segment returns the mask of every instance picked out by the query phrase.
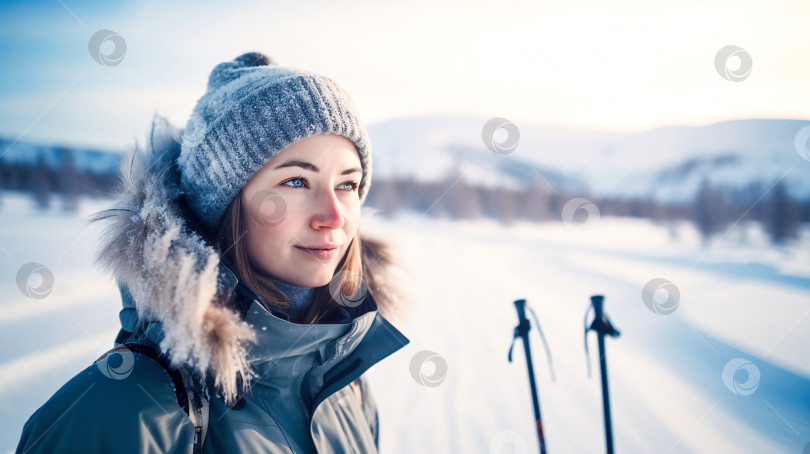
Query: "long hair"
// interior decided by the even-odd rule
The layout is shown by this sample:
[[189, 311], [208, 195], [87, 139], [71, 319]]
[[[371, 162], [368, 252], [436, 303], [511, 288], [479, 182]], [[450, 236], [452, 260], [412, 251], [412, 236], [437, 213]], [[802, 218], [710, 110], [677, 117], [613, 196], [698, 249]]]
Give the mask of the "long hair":
[[[221, 254], [233, 264], [243, 281], [255, 291], [264, 303], [271, 304], [281, 308], [288, 308], [290, 304], [289, 298], [273, 284], [269, 277], [253, 264], [249, 259], [246, 236], [247, 229], [245, 209], [241, 189], [228, 208], [214, 233], [215, 242]], [[357, 293], [361, 284], [361, 279], [366, 281], [368, 288], [373, 288], [379, 279], [376, 274], [366, 268], [364, 273], [363, 242], [358, 231], [352, 239], [348, 248], [333, 273], [333, 282], [315, 289], [313, 300], [303, 316], [302, 323], [310, 324], [319, 322], [338, 303], [334, 300], [330, 287], [336, 289], [343, 295], [350, 298]], [[371, 261], [375, 263], [386, 257], [380, 257], [379, 248], [385, 246], [381, 244], [374, 248], [366, 248], [368, 256], [377, 255]], [[339, 275], [337, 282], [334, 277]], [[391, 261], [386, 261], [385, 266]]]

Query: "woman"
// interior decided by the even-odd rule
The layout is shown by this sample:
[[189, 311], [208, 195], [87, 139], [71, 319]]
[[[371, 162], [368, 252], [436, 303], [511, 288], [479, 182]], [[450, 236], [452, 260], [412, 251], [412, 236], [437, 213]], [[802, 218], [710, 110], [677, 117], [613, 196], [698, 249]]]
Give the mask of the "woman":
[[228, 452], [307, 453], [377, 452], [377, 407], [361, 374], [409, 341], [377, 312], [390, 310], [396, 293], [382, 273], [391, 263], [383, 243], [358, 237], [360, 210], [371, 181], [371, 155], [367, 133], [348, 94], [327, 77], [280, 66], [261, 53], [249, 53], [215, 66], [179, 142], [166, 120], [155, 116], [147, 156], [136, 152], [125, 174], [125, 190], [116, 208], [97, 214], [92, 220], [109, 222], [98, 260], [115, 276], [122, 293], [121, 329], [114, 349], [68, 382], [27, 421], [17, 452]]

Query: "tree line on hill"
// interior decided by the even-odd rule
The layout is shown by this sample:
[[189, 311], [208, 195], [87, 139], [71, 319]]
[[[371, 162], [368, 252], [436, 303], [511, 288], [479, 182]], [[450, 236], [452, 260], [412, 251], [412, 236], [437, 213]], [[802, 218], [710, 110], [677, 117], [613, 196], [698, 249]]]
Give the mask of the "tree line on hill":
[[[694, 222], [706, 243], [742, 221], [760, 221], [774, 244], [782, 244], [797, 238], [802, 223], [810, 223], [810, 200], [799, 201], [790, 197], [783, 182], [767, 188], [755, 185], [736, 191], [714, 186], [705, 179], [690, 203], [667, 204], [648, 199], [606, 198], [589, 198], [588, 194], [553, 192], [544, 186], [532, 185], [519, 190], [471, 185], [453, 174], [444, 179], [432, 182], [419, 181], [412, 178], [402, 179], [375, 178], [365, 204], [380, 210], [381, 215], [392, 216], [404, 209], [439, 217], [457, 219], [491, 218], [507, 224], [517, 221], [540, 221], [561, 220], [562, 206], [575, 197], [585, 198], [597, 206], [600, 216], [638, 217], [662, 221], [688, 220]], [[30, 194], [39, 210], [51, 210], [54, 198], [59, 197], [62, 210], [70, 212], [76, 210], [79, 197], [108, 198], [113, 196], [119, 181], [119, 166], [98, 170], [77, 169], [74, 153], [70, 148], [60, 149], [58, 165], [47, 162], [43, 155], [38, 155], [33, 164], [0, 160], [0, 191], [18, 191]], [[574, 222], [588, 214], [579, 209], [573, 218]]]
[[[450, 179], [429, 183], [409, 179], [385, 180], [378, 178], [374, 182], [366, 203], [381, 210], [381, 214], [393, 214], [400, 210], [412, 210], [421, 213], [429, 211], [433, 216], [460, 219], [491, 218], [507, 224], [518, 220], [531, 221], [560, 220], [565, 203], [576, 197], [586, 198], [597, 207], [600, 216], [614, 216], [646, 218], [661, 222], [682, 220], [693, 221], [706, 245], [714, 238], [743, 221], [760, 221], [774, 244], [782, 244], [798, 238], [801, 224], [810, 222], [810, 200], [800, 201], [792, 199], [781, 181], [771, 188], [752, 185], [743, 191], [732, 191], [712, 185], [705, 179], [691, 202], [678, 204], [663, 203], [648, 199], [610, 198], [589, 198], [589, 194], [555, 193], [542, 186], [532, 186], [519, 190], [473, 186], [462, 180]], [[580, 222], [589, 213], [579, 209], [573, 222]]]

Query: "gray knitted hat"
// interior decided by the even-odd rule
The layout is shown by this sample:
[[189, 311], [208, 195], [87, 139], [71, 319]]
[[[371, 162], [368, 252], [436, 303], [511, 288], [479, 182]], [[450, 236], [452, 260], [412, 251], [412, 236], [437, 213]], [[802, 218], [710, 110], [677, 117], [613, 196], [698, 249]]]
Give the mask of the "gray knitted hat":
[[185, 128], [178, 163], [182, 189], [189, 201], [190, 207], [206, 228], [213, 229], [220, 221], [230, 203], [250, 178], [281, 150], [297, 141], [318, 134], [338, 134], [350, 140], [357, 146], [362, 169], [362, 177], [358, 190], [361, 205], [365, 199], [371, 180], [371, 149], [368, 134], [358, 114], [357, 108], [351, 97], [331, 79], [304, 70], [282, 67], [261, 53], [246, 53], [231, 61], [218, 64], [210, 74], [206, 93], [198, 100]]

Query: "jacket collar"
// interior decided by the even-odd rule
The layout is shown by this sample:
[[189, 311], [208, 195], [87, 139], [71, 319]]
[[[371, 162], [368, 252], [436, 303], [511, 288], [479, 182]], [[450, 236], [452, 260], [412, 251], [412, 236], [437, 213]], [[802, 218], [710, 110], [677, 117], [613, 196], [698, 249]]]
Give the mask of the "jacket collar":
[[330, 312], [331, 316], [315, 324], [300, 324], [289, 321], [285, 313], [263, 303], [253, 290], [239, 279], [229, 263], [224, 260], [222, 270], [230, 276], [221, 278], [234, 287], [242, 316], [255, 332], [257, 339], [247, 350], [252, 371], [255, 375], [252, 386], [272, 389], [276, 393], [286, 393], [300, 389], [310, 419], [318, 405], [335, 392], [355, 380], [372, 366], [409, 343], [405, 336], [378, 313], [377, 303], [371, 291], [367, 290], [361, 303], [355, 306], [337, 306]]

